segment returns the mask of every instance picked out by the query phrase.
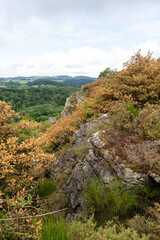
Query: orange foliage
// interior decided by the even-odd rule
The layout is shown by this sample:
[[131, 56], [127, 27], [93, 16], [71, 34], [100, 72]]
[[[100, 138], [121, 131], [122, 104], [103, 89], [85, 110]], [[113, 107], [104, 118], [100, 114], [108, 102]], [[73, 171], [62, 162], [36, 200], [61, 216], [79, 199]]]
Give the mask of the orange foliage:
[[15, 130], [14, 122], [14, 118], [18, 118], [18, 114], [13, 110], [12, 111], [12, 107], [5, 102], [0, 100], [0, 143], [2, 139], [3, 140], [4, 140], [8, 137], [15, 132], [16, 128]]
[[[84, 111], [86, 118], [94, 117], [103, 113], [110, 111], [112, 107], [116, 101], [127, 101], [131, 100], [135, 106], [139, 106], [143, 107], [145, 103], [156, 104], [160, 104], [160, 59], [156, 59], [152, 58], [151, 54], [149, 52], [146, 57], [141, 56], [140, 51], [134, 55], [128, 62], [124, 64], [124, 69], [118, 73], [113, 76], [106, 78], [101, 78], [91, 84], [90, 85], [90, 95], [87, 102], [85, 102], [84, 107]], [[89, 88], [89, 86], [86, 87]]]
[[[0, 141], [0, 186], [4, 186], [4, 190], [0, 191], [0, 197], [6, 199], [5, 204], [7, 210], [6, 214], [8, 217], [12, 217], [28, 215], [30, 212], [31, 216], [34, 212], [29, 209], [25, 209], [25, 204], [19, 201], [22, 201], [27, 203], [29, 194], [32, 194], [31, 198], [32, 200], [33, 190], [37, 182], [36, 178], [43, 176], [45, 172], [49, 167], [51, 162], [55, 160], [54, 155], [44, 152], [33, 137], [31, 139], [30, 135], [37, 129], [37, 131], [41, 129], [41, 125], [35, 122], [28, 122], [24, 120], [16, 124], [15, 123], [13, 118], [18, 116], [11, 108], [8, 104], [4, 102], [0, 102], [0, 106], [1, 110], [0, 115], [0, 132], [1, 136]], [[30, 226], [25, 224], [24, 225], [24, 221], [19, 221], [17, 224], [17, 231]]]
[[83, 116], [81, 111], [78, 107], [72, 114], [71, 116], [67, 116], [62, 118], [54, 124], [50, 126], [47, 130], [41, 137], [41, 144], [46, 146], [51, 146], [51, 150], [53, 150], [53, 148], [60, 146], [69, 141], [69, 139], [73, 134], [76, 130], [77, 131], [80, 125], [84, 120], [84, 116]]
[[46, 165], [50, 162], [48, 161], [54, 160], [54, 156], [43, 152], [43, 151], [40, 147], [35, 145], [35, 143], [34, 139], [28, 140], [26, 140], [19, 144], [18, 142], [18, 138], [16, 137], [11, 137], [13, 138], [8, 138], [6, 142], [7, 143], [3, 142], [0, 144], [0, 150], [1, 168], [0, 179], [2, 179], [5, 184], [5, 192], [7, 192], [8, 197], [14, 196], [18, 193], [17, 192], [24, 188], [26, 189], [26, 193], [27, 195], [29, 190], [29, 193], [31, 189], [34, 184], [33, 177], [34, 179], [35, 175], [40, 175], [42, 166]]

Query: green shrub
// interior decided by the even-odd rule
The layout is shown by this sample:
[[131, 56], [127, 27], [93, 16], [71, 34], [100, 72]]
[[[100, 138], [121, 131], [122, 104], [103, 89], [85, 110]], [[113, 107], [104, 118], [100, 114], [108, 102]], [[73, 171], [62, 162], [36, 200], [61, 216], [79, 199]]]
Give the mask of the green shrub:
[[105, 131], [107, 129], [111, 128], [112, 126], [111, 127], [109, 121], [108, 123], [106, 122], [97, 122], [95, 126], [94, 125], [94, 129], [90, 130], [87, 134], [87, 138], [91, 137], [93, 134], [99, 131]]
[[135, 133], [142, 137], [146, 137], [154, 139], [156, 139], [160, 138], [160, 106], [158, 105], [152, 105], [147, 103], [143, 108], [144, 109], [136, 108], [135, 108], [131, 102], [119, 102], [114, 105], [114, 106], [110, 112], [110, 117], [112, 126], [117, 129], [121, 131], [126, 131], [130, 132]]
[[160, 196], [160, 191], [159, 186], [158, 184], [150, 183], [149, 185], [143, 186], [137, 189], [138, 193], [139, 197], [140, 196], [142, 203], [143, 201], [143, 206], [146, 207], [146, 205], [150, 205], [154, 203], [153, 202], [156, 200], [154, 199]]
[[36, 194], [40, 196], [38, 197], [44, 197], [48, 196], [56, 190], [56, 186], [54, 181], [50, 179], [40, 179], [38, 183], [38, 187], [36, 191]]
[[85, 189], [84, 198], [84, 199], [88, 204], [90, 208], [90, 211], [94, 214], [96, 221], [100, 224], [104, 222], [106, 220], [111, 219], [115, 216], [117, 216], [122, 220], [126, 218], [127, 216], [131, 216], [134, 212], [135, 209], [138, 208], [138, 195], [134, 189], [126, 188], [122, 187], [122, 182], [119, 180], [114, 181], [114, 182], [109, 184], [108, 189], [105, 188], [101, 180], [99, 179], [95, 179], [97, 180], [90, 180], [88, 184]]
[[78, 147], [71, 147], [71, 152], [75, 154], [79, 160], [79, 161], [83, 161], [85, 156], [88, 152], [89, 151], [89, 147], [87, 143], [83, 144], [82, 144]]
[[113, 127], [121, 131], [125, 131], [132, 132], [134, 131], [134, 120], [138, 115], [140, 109], [133, 106], [132, 102], [117, 102], [112, 109], [110, 113], [111, 122]]
[[109, 227], [104, 228], [100, 228], [99, 231], [98, 231], [89, 238], [84, 239], [87, 240], [149, 240], [150, 238], [149, 234], [147, 237], [144, 233], [141, 237], [135, 230], [131, 230], [130, 228], [126, 228], [123, 226], [122, 225], [120, 231], [117, 231], [117, 229], [116, 225], [114, 225]]
[[95, 234], [96, 230], [95, 231], [96, 227], [96, 223], [93, 220], [93, 215], [91, 218], [87, 220], [85, 219], [83, 222], [79, 221], [72, 221], [70, 226], [70, 230], [72, 238], [74, 240], [89, 239], [90, 237], [91, 236]]
[[119, 225], [119, 226], [110, 221], [111, 222], [106, 222], [105, 226], [103, 227], [96, 227], [96, 223], [93, 221], [93, 217], [91, 217], [91, 218], [84, 222], [78, 221], [73, 221], [70, 226], [70, 230], [72, 238], [72, 240], [149, 240], [149, 234], [147, 237], [145, 234], [139, 235], [136, 230], [132, 230], [131, 228], [126, 228], [122, 225]]
[[43, 220], [41, 232], [41, 240], [71, 240], [71, 237], [69, 231], [69, 226], [62, 218], [58, 219], [49, 217], [50, 218], [44, 218]]

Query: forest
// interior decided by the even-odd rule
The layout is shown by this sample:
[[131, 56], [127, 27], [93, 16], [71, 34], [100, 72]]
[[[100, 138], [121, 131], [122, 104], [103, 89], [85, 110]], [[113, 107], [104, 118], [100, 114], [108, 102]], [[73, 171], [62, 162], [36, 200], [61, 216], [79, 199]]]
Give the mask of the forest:
[[[59, 107], [63, 105], [67, 96], [77, 89], [70, 87], [43, 86], [35, 88], [16, 89], [12, 88], [1, 88], [0, 113], [0, 216], [0, 238], [7, 240], [34, 239], [43, 240], [160, 240], [160, 147], [160, 58], [156, 59], [149, 53], [143, 57], [139, 51], [124, 64], [124, 68], [119, 72], [113, 72], [109, 75], [106, 69], [95, 82], [84, 85], [80, 91], [83, 97], [83, 102], [77, 104], [70, 114], [61, 118], [54, 124], [37, 122], [31, 118], [22, 118], [18, 112], [21, 105], [25, 109], [36, 106], [39, 112], [38, 106], [47, 106], [47, 104], [54, 104]], [[105, 165], [107, 174], [106, 178], [102, 178]], [[139, 178], [145, 180], [140, 185]], [[115, 175], [122, 171], [121, 176]], [[90, 174], [91, 178], [83, 177]], [[139, 162], [136, 156], [141, 157]], [[103, 121], [104, 115], [107, 121]], [[134, 154], [136, 148], [138, 153]], [[93, 125], [93, 129], [88, 127]]]
[[63, 110], [66, 99], [66, 98], [70, 96], [70, 94], [78, 90], [78, 88], [67, 86], [54, 86], [42, 85], [44, 86], [34, 87], [23, 87], [19, 88], [15, 87], [6, 87], [8, 88], [1, 87], [0, 90], [0, 100], [4, 101], [11, 104], [16, 112], [19, 112], [22, 117], [26, 114], [26, 113], [30, 115], [30, 117], [39, 122], [47, 120], [50, 117], [55, 117], [59, 118], [60, 116], [61, 111]]

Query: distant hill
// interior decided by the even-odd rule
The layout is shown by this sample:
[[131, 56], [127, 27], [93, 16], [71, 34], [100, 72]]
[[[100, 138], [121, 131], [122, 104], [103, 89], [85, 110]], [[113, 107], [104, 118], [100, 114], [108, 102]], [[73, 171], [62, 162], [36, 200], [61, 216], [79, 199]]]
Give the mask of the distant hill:
[[80, 88], [84, 85], [90, 83], [91, 83], [96, 80], [96, 78], [84, 76], [78, 76], [74, 77], [66, 75], [61, 75], [57, 76], [39, 76], [23, 77], [19, 76], [21, 77], [5, 78], [0, 78], [0, 86], [16, 86], [27, 85], [31, 86], [36, 85], [49, 85], [60, 86], [64, 86], [66, 85]]

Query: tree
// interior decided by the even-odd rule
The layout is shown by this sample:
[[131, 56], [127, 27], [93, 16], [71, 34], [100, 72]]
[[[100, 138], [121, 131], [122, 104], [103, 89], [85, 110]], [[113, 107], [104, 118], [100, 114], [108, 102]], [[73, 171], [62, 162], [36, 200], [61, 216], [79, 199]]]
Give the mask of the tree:
[[102, 73], [101, 71], [98, 77], [98, 78], [105, 77], [112, 75], [113, 75], [117, 72], [115, 70], [111, 70], [108, 66]]

